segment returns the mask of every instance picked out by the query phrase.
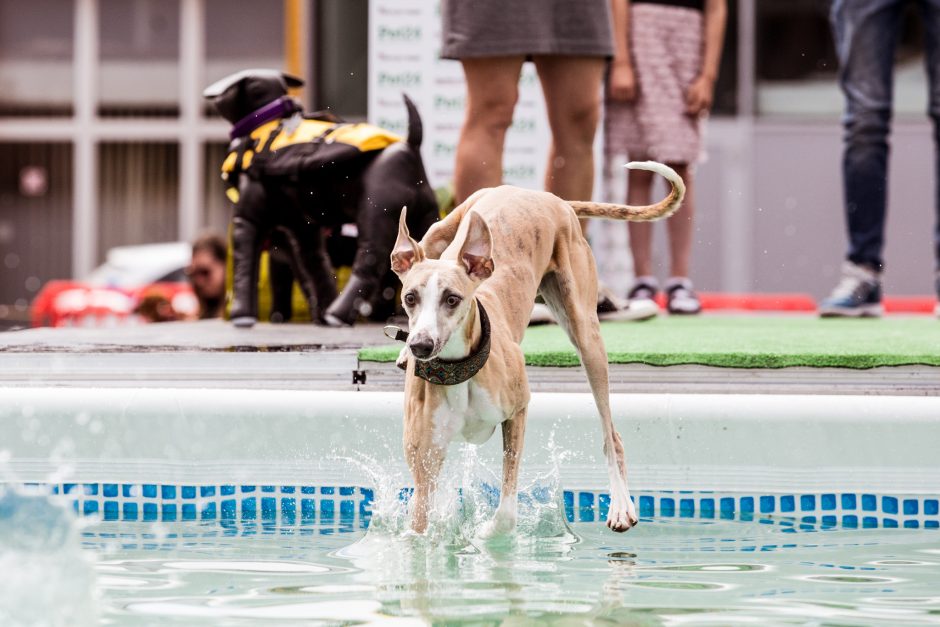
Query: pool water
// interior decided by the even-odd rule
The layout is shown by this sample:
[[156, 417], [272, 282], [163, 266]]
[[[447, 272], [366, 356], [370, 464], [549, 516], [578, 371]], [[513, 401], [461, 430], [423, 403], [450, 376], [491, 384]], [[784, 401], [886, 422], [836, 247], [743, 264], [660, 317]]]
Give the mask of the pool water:
[[527, 531], [495, 541], [438, 542], [377, 526], [343, 533], [315, 525], [278, 526], [243, 522], [187, 522], [159, 523], [100, 521], [83, 529], [82, 548], [93, 555], [98, 613], [104, 625], [229, 625], [401, 623], [526, 624], [531, 618], [547, 624], [750, 624], [899, 625], [940, 623], [940, 533], [927, 529], [848, 529], [779, 524], [780, 520], [704, 520], [700, 519], [645, 519], [626, 535], [614, 535], [601, 524], [577, 523], [545, 536]]

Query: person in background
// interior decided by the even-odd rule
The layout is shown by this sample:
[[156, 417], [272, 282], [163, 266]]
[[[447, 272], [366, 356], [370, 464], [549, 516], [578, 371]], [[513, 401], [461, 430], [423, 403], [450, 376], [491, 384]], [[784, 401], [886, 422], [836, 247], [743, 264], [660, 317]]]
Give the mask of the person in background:
[[[698, 314], [702, 308], [689, 276], [694, 229], [694, 166], [701, 157], [704, 120], [711, 107], [722, 49], [727, 11], [726, 0], [614, 0], [612, 7], [614, 28], [615, 54], [608, 76], [604, 129], [606, 157], [610, 158], [625, 148], [631, 161], [656, 160], [670, 165], [685, 181], [687, 193], [682, 209], [667, 222], [670, 247], [670, 277], [664, 285], [668, 312], [676, 314]], [[650, 306], [657, 296], [659, 286], [652, 264], [653, 223], [628, 223], [636, 279], [627, 296], [634, 306]], [[651, 203], [653, 172], [629, 170], [627, 204], [644, 205]]]
[[[840, 63], [839, 82], [845, 98], [843, 159], [842, 170], [846, 222], [849, 244], [841, 280], [829, 297], [820, 302], [819, 313], [825, 317], [876, 317], [882, 315], [882, 276], [887, 189], [888, 137], [892, 112], [892, 91], [894, 56], [903, 12], [908, 3], [904, 0], [835, 0], [831, 8], [831, 19], [837, 55]], [[934, 234], [936, 260], [935, 288], [940, 299], [940, 0], [925, 0], [918, 3], [925, 25], [926, 66], [929, 83], [929, 114], [933, 122], [936, 155], [935, 172], [935, 198], [938, 221]], [[934, 312], [940, 317], [940, 302]]]
[[186, 271], [188, 277], [199, 304], [199, 319], [208, 319], [222, 317], [224, 309], [225, 295], [225, 272], [227, 253], [227, 246], [225, 241], [221, 236], [211, 234], [202, 236], [193, 243], [192, 260]]
[[[463, 66], [467, 90], [466, 112], [457, 147], [455, 171], [455, 200], [458, 205], [477, 190], [502, 185], [504, 143], [518, 99], [518, 85], [523, 64], [528, 60], [534, 62], [543, 91], [552, 138], [544, 184], [545, 189], [564, 199], [579, 200], [592, 198], [594, 175], [593, 143], [600, 116], [601, 88], [607, 61], [613, 54], [609, 0], [442, 0], [442, 58], [459, 60]], [[601, 297], [597, 311], [602, 314], [618, 308], [608, 299]]]

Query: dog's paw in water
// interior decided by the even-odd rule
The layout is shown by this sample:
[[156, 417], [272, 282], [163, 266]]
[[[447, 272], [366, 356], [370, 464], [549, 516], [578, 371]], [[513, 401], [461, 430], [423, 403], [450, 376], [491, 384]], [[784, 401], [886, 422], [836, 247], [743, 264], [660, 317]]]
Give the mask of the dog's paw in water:
[[614, 497], [611, 501], [607, 521], [607, 526], [612, 530], [619, 533], [629, 530], [639, 522], [638, 516], [633, 502], [629, 497], [621, 498]]
[[502, 515], [498, 512], [492, 519], [484, 523], [479, 529], [476, 534], [480, 539], [487, 540], [511, 533], [516, 529], [516, 516]]

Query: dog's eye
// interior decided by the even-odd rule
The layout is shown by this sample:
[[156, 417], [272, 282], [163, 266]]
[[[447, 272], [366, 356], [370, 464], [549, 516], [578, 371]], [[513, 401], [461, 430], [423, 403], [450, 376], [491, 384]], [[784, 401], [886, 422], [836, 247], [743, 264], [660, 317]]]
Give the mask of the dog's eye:
[[416, 301], [416, 297], [413, 293], [409, 292], [403, 298], [404, 304], [407, 306], [411, 306], [415, 305]]
[[462, 299], [458, 296], [454, 295], [450, 295], [446, 297], [445, 301], [448, 306], [453, 308], [459, 305]]

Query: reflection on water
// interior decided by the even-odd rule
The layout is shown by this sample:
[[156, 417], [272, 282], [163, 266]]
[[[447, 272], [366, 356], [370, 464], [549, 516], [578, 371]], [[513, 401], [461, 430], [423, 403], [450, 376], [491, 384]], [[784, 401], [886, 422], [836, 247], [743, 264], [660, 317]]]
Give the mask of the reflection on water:
[[153, 624], [157, 616], [161, 625], [256, 625], [309, 623], [303, 621], [412, 624], [463, 622], [490, 624], [512, 617], [517, 625], [532, 619], [551, 624], [589, 624], [676, 625], [761, 623], [884, 625], [930, 624], [940, 621], [938, 532], [927, 530], [883, 530], [834, 529], [794, 533], [790, 527], [751, 521], [647, 520], [626, 535], [613, 535], [601, 523], [572, 525], [566, 533], [539, 535], [530, 530], [489, 543], [464, 533], [462, 543], [441, 544], [398, 530], [379, 529], [324, 535], [315, 527], [205, 523], [163, 524], [157, 531], [148, 523], [100, 522], [84, 532], [85, 549], [97, 556], [97, 582], [105, 619], [116, 625]]

